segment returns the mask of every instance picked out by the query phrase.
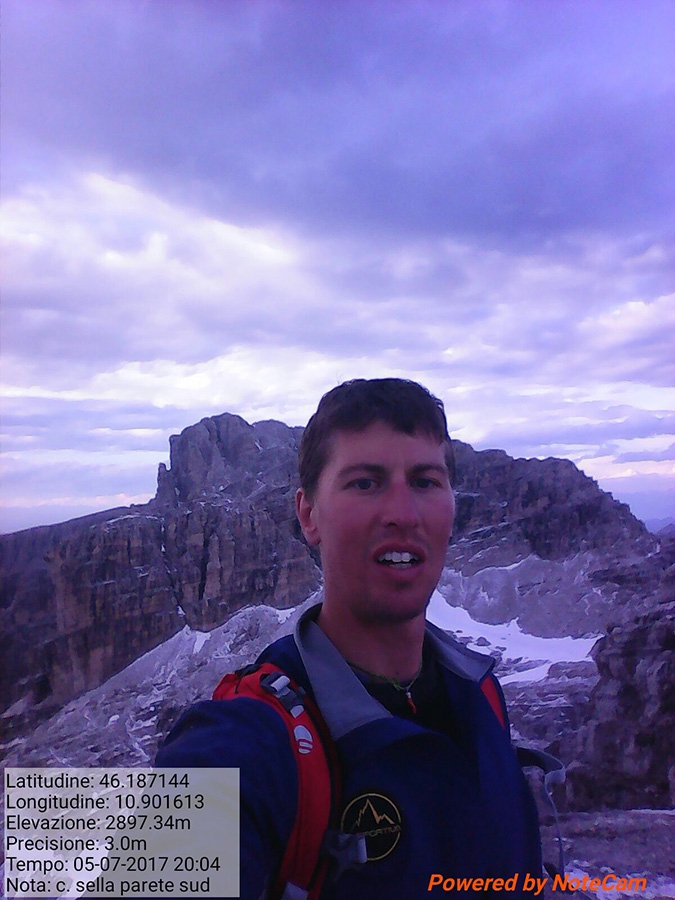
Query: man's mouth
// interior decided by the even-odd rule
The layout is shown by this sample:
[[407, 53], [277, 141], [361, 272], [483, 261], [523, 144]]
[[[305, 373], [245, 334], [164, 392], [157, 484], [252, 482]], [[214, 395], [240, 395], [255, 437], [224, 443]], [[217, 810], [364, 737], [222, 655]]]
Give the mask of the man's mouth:
[[398, 569], [407, 569], [417, 564], [421, 561], [419, 557], [413, 553], [408, 551], [388, 551], [380, 556], [377, 561], [381, 564], [391, 566]]

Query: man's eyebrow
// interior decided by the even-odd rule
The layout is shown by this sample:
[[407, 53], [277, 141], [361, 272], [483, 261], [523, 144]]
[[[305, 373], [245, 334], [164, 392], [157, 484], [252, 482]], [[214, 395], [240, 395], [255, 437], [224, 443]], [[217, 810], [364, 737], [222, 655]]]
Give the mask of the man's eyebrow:
[[431, 471], [448, 476], [448, 467], [444, 464], [434, 463], [421, 463], [414, 466], [411, 470], [414, 474]]
[[[366, 472], [372, 474], [382, 475], [387, 471], [386, 467], [380, 464], [362, 462], [348, 465], [339, 470], [338, 477], [344, 477], [357, 472]], [[430, 463], [419, 463], [413, 466], [410, 471], [414, 476], [425, 472], [436, 472], [443, 475], [448, 476], [448, 470], [446, 464]]]
[[355, 472], [366, 472], [381, 475], [387, 470], [383, 465], [363, 462], [348, 465], [339, 470], [338, 475], [342, 477], [352, 474]]

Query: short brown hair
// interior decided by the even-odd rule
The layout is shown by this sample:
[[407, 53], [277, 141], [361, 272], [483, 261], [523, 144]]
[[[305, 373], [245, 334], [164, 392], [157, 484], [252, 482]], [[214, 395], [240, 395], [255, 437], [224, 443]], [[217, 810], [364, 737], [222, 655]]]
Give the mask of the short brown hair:
[[423, 433], [445, 444], [445, 458], [451, 485], [455, 484], [455, 464], [453, 448], [448, 432], [443, 402], [419, 384], [407, 379], [386, 378], [373, 380], [355, 379], [339, 385], [324, 395], [304, 431], [299, 450], [299, 472], [301, 485], [308, 497], [313, 497], [321, 474], [328, 461], [331, 435], [337, 431], [360, 431], [377, 421], [383, 422], [395, 430], [406, 434]]

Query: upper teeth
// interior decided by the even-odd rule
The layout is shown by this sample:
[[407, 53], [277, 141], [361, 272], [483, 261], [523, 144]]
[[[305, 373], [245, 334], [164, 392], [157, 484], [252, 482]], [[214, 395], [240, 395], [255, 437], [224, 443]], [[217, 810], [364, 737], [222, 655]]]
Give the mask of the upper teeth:
[[380, 556], [379, 561], [387, 561], [397, 563], [403, 562], [404, 563], [409, 563], [418, 558], [415, 555], [407, 551], [400, 552], [396, 551], [390, 551]]

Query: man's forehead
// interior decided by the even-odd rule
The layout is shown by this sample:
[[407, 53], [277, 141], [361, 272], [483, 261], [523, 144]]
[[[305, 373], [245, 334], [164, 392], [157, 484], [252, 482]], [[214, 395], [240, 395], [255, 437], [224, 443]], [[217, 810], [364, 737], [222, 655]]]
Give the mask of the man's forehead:
[[377, 421], [363, 429], [358, 430], [336, 429], [331, 435], [328, 442], [327, 464], [335, 463], [349, 465], [361, 463], [371, 465], [386, 464], [403, 451], [413, 464], [445, 465], [445, 443], [423, 431], [416, 431], [410, 434], [394, 429], [386, 423]]

